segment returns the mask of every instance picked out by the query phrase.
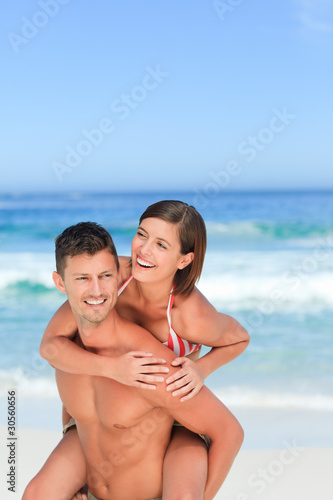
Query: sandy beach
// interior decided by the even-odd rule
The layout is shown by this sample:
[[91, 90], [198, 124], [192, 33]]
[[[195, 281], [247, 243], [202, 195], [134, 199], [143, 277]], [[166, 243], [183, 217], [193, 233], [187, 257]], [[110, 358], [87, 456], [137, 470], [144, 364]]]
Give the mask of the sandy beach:
[[[242, 424], [245, 431], [244, 444], [225, 483], [215, 499], [222, 500], [333, 500], [333, 434], [331, 426], [332, 411], [258, 408], [231, 408]], [[60, 406], [58, 401], [51, 399], [36, 404], [29, 400], [21, 402], [19, 412], [23, 412], [21, 420], [27, 424], [34, 412], [45, 422], [45, 418], [49, 416], [47, 428], [39, 428], [36, 422], [29, 427], [18, 426], [15, 447], [16, 460], [15, 479], [15, 492], [8, 491], [7, 476], [9, 471], [6, 427], [1, 426], [1, 466], [2, 474], [0, 488], [1, 499], [20, 499], [27, 483], [39, 469], [62, 435], [54, 426], [60, 412]]]

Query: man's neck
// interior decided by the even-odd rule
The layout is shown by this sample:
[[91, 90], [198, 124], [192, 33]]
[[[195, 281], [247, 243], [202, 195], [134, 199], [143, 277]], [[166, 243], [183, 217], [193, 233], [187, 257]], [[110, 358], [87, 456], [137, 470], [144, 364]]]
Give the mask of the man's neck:
[[112, 349], [116, 344], [115, 340], [119, 316], [114, 309], [107, 317], [106, 319], [99, 323], [91, 323], [74, 314], [78, 327], [78, 332], [84, 347], [88, 350], [97, 354], [108, 349]]

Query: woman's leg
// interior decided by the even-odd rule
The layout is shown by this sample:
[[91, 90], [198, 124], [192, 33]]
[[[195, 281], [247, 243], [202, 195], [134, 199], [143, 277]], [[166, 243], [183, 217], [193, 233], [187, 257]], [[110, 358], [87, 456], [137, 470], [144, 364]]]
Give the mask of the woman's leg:
[[[183, 427], [174, 426], [170, 442], [165, 456], [163, 470], [163, 500], [203, 500], [208, 474], [208, 452], [205, 442], [196, 434]], [[222, 431], [225, 437], [225, 446], [223, 456], [213, 458], [223, 463], [224, 471], [221, 479], [221, 483], [225, 480], [243, 441], [244, 435], [243, 430], [236, 418], [229, 411], [229, 417], [225, 420]]]
[[22, 500], [71, 500], [76, 492], [85, 484], [86, 478], [86, 466], [84, 457], [76, 428], [72, 427], [66, 434], [51, 454], [40, 471], [30, 482], [25, 490]]
[[204, 492], [207, 478], [208, 466], [208, 461], [207, 448], [205, 442], [196, 434], [183, 427], [174, 427], [170, 443], [165, 456], [163, 470], [163, 500], [202, 500], [204, 497]]

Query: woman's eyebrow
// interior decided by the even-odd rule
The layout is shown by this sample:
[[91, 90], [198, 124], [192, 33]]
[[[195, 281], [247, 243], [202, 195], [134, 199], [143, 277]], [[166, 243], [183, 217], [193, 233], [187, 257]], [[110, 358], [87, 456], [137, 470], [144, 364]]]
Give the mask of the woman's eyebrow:
[[[155, 238], [157, 239], [164, 242], [171, 247], [172, 246], [168, 241], [163, 238], [159, 237]], [[138, 229], [139, 231], [139, 229], [146, 233], [147, 235], [148, 233], [143, 227], [139, 226]]]
[[167, 244], [167, 245], [171, 247], [172, 245], [166, 240], [162, 238], [156, 238], [161, 241], [162, 241]]

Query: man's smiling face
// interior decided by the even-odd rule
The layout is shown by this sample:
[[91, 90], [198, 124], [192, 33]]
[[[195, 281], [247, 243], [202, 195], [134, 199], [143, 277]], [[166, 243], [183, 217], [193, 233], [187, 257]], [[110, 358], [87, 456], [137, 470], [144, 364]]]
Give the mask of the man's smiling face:
[[62, 293], [66, 293], [71, 307], [75, 315], [77, 315], [84, 324], [89, 325], [98, 324], [104, 321], [116, 304], [118, 288], [118, 273], [116, 263], [112, 254], [107, 250], [102, 250], [93, 255], [86, 254], [82, 254], [72, 257], [67, 257], [63, 279], [56, 271], [53, 276], [56, 286]]

